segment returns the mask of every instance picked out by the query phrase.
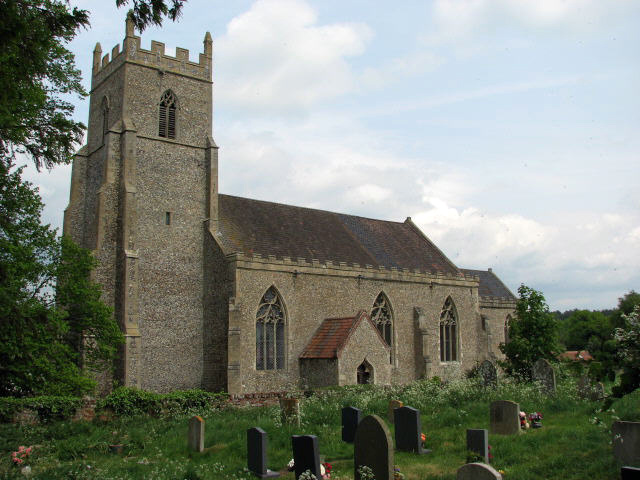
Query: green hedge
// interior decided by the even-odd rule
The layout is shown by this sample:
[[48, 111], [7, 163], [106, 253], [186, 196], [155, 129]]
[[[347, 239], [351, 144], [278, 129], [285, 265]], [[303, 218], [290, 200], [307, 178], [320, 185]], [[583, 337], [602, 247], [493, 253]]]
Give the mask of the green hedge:
[[121, 416], [131, 416], [145, 414], [159, 416], [191, 413], [195, 411], [204, 411], [215, 408], [219, 408], [226, 402], [227, 394], [223, 393], [212, 393], [197, 389], [178, 391], [162, 394], [126, 387], [120, 387], [98, 402], [97, 409], [101, 410], [108, 409]]
[[31, 410], [37, 413], [40, 421], [45, 422], [64, 419], [71, 418], [77, 409], [81, 406], [82, 402], [81, 398], [68, 396], [40, 396], [36, 397], [17, 398], [13, 397], [0, 397], [0, 422], [5, 423], [11, 422], [16, 414], [24, 410]]

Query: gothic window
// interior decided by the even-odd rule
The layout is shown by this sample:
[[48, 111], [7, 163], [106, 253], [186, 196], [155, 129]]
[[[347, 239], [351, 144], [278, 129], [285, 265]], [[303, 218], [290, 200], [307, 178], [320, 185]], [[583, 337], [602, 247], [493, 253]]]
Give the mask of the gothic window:
[[440, 358], [442, 362], [458, 361], [457, 334], [457, 313], [451, 297], [448, 297], [445, 302], [440, 315]]
[[108, 131], [109, 125], [109, 105], [107, 97], [105, 96], [102, 101], [101, 109], [102, 121], [102, 142], [104, 142], [105, 137]]
[[256, 370], [266, 370], [283, 369], [285, 361], [284, 347], [285, 341], [285, 315], [282, 301], [275, 288], [272, 286], [266, 292], [262, 298], [256, 316]]
[[376, 325], [382, 336], [388, 345], [392, 345], [393, 318], [389, 301], [382, 291], [375, 300], [370, 316], [374, 323]]
[[507, 315], [504, 326], [504, 342], [505, 344], [509, 343], [509, 330], [512, 319], [511, 315]]
[[171, 90], [167, 90], [163, 95], [160, 101], [159, 108], [159, 131], [158, 135], [161, 137], [176, 139], [176, 100], [175, 96]]

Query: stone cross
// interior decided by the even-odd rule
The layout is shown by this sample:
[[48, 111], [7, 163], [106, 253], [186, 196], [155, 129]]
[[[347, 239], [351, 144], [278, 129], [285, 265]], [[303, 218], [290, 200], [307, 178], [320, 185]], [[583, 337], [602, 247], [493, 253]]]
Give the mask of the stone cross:
[[532, 377], [534, 381], [540, 382], [543, 390], [546, 394], [554, 394], [556, 391], [556, 383], [555, 372], [551, 364], [545, 359], [539, 358], [535, 363], [532, 369]]
[[188, 443], [189, 449], [194, 451], [201, 452], [204, 450], [204, 443], [205, 421], [199, 416], [194, 416], [189, 420], [188, 433]]
[[266, 432], [258, 427], [247, 429], [247, 455], [248, 469], [256, 476], [261, 479], [268, 478], [275, 478], [281, 475], [277, 472], [273, 472], [267, 468], [267, 449], [268, 441]]
[[479, 455], [484, 459], [484, 463], [489, 463], [488, 436], [488, 430], [484, 429], [467, 429], [466, 433], [467, 443], [467, 450]]
[[353, 443], [355, 437], [355, 433], [358, 425], [361, 419], [361, 410], [355, 407], [350, 406], [348, 407], [344, 407], [341, 412], [342, 414], [342, 439], [344, 442]]
[[616, 421], [612, 424], [613, 446], [613, 452], [615, 457], [619, 464], [627, 466], [640, 467], [640, 422]]
[[479, 365], [478, 371], [482, 379], [485, 388], [495, 388], [497, 385], [497, 370], [495, 366], [491, 361], [485, 360]]
[[295, 468], [295, 479], [299, 478], [304, 472], [308, 470], [319, 479], [321, 478], [318, 448], [318, 438], [314, 435], [292, 435], [292, 445]]
[[404, 406], [394, 410], [395, 436], [395, 442], [397, 450], [414, 452], [420, 454], [426, 454], [432, 451], [423, 448], [421, 438], [421, 428], [420, 411], [412, 407]]
[[381, 418], [375, 415], [369, 415], [362, 420], [357, 428], [354, 440], [354, 480], [362, 480], [357, 470], [361, 466], [367, 466], [372, 470], [376, 480], [392, 480], [393, 476], [394, 456], [393, 445], [389, 429]]
[[394, 423], [394, 410], [397, 408], [403, 407], [404, 405], [402, 401], [398, 400], [390, 400], [388, 406], [388, 419], [390, 423]]
[[509, 435], [516, 435], [520, 433], [519, 405], [514, 402], [501, 400], [492, 402], [490, 406], [490, 433], [494, 434]]
[[458, 469], [456, 479], [459, 480], [502, 480], [502, 475], [489, 465], [482, 463], [470, 463], [465, 465], [464, 465]]

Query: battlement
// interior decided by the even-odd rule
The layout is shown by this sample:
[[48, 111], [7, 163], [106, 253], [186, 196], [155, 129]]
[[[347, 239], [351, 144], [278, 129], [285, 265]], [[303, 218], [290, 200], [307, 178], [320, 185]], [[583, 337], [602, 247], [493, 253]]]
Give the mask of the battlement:
[[383, 266], [361, 265], [357, 263], [349, 264], [345, 262], [334, 262], [330, 261], [323, 263], [316, 259], [308, 260], [304, 258], [293, 259], [286, 256], [280, 259], [272, 255], [265, 257], [257, 253], [250, 256], [239, 253], [233, 253], [226, 257], [239, 268], [269, 270], [290, 272], [295, 275], [302, 274], [331, 275], [351, 277], [359, 279], [373, 279], [403, 281], [433, 284], [445, 283], [450, 284], [459, 284], [472, 287], [479, 285], [479, 276], [462, 274], [456, 276], [439, 273], [424, 272], [419, 270], [399, 269], [395, 267], [387, 268]]
[[212, 39], [210, 33], [206, 33], [204, 40], [204, 52], [199, 54], [198, 62], [191, 62], [188, 49], [176, 47], [176, 56], [170, 56], [165, 53], [165, 44], [154, 40], [151, 41], [151, 48], [148, 50], [141, 48], [141, 37], [134, 35], [134, 23], [129, 13], [126, 22], [126, 35], [121, 47], [118, 43], [110, 52], [103, 55], [101, 44], [97, 43], [93, 53], [92, 86], [97, 85], [117, 68], [125, 62], [132, 63], [157, 69], [160, 73], [169, 72], [211, 81], [212, 47]]

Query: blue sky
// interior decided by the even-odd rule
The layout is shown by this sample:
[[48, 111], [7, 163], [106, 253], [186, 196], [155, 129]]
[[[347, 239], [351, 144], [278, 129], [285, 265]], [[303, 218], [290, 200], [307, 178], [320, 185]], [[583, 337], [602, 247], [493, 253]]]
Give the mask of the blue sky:
[[[220, 148], [220, 192], [395, 221], [410, 217], [461, 268], [493, 269], [514, 292], [521, 282], [544, 292], [551, 309], [612, 308], [623, 293], [640, 289], [640, 85], [640, 2], [627, 0], [443, 0], [414, 2], [267, 0], [233, 2], [189, 0], [180, 21], [142, 32], [142, 48], [149, 48], [151, 39], [165, 42], [169, 54], [177, 46], [190, 49], [192, 59], [197, 59], [206, 30], [214, 39], [214, 137]], [[80, 33], [70, 45], [88, 89], [92, 50], [98, 41], [106, 53], [124, 38], [125, 10], [115, 8], [115, 1], [71, 1], [91, 12], [91, 28]], [[30, 179], [39, 185], [46, 204], [45, 220], [59, 227], [68, 198], [70, 167], [58, 167], [50, 173], [27, 172]], [[89, 99], [75, 100], [77, 119], [86, 123]]]

